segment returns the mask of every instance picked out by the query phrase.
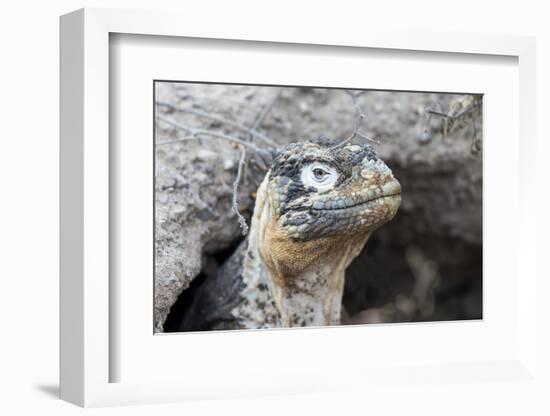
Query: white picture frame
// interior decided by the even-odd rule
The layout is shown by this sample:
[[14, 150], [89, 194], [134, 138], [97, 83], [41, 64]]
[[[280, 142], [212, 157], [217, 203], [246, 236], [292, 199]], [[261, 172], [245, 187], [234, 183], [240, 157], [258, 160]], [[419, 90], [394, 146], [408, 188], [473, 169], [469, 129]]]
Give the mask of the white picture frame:
[[[519, 103], [517, 116], [520, 140], [517, 164], [518, 170], [517, 213], [535, 212], [534, 185], [525, 168], [535, 163], [535, 43], [533, 38], [503, 35], [451, 33], [387, 32], [364, 28], [329, 34], [320, 26], [312, 25], [308, 31], [281, 30], [280, 25], [235, 25], [223, 20], [205, 26], [201, 20], [187, 19], [176, 14], [98, 9], [83, 9], [61, 17], [61, 381], [60, 398], [82, 406], [100, 406], [189, 400], [198, 398], [235, 397], [287, 393], [314, 392], [382, 385], [401, 383], [467, 382], [480, 384], [484, 380], [500, 380], [537, 383], [536, 339], [536, 321], [535, 216], [519, 215], [521, 222], [516, 231], [517, 272], [521, 268], [522, 276], [513, 300], [517, 330], [511, 339], [518, 344], [492, 360], [482, 359], [455, 363], [443, 357], [438, 364], [420, 359], [401, 368], [389, 366], [358, 368], [328, 366], [313, 370], [300, 369], [295, 373], [266, 371], [263, 378], [247, 379], [221, 373], [214, 382], [206, 370], [202, 378], [198, 369], [188, 378], [171, 380], [154, 377], [146, 381], [113, 381], [112, 368], [121, 357], [112, 348], [111, 312], [115, 309], [109, 277], [113, 266], [110, 250], [110, 229], [113, 225], [110, 213], [110, 173], [117, 169], [110, 157], [109, 139], [110, 135], [109, 112], [110, 82], [109, 70], [110, 34], [122, 34], [280, 43], [282, 49], [289, 44], [433, 52], [443, 54], [485, 55], [513, 57], [518, 60]], [[309, 330], [302, 334], [279, 331], [277, 342], [287, 342], [284, 337], [299, 336], [306, 343], [319, 336], [319, 330]], [[251, 333], [238, 342], [255, 343], [258, 337]], [[410, 326], [402, 326], [401, 333], [421, 330]], [[456, 325], [450, 332], [460, 330]]]

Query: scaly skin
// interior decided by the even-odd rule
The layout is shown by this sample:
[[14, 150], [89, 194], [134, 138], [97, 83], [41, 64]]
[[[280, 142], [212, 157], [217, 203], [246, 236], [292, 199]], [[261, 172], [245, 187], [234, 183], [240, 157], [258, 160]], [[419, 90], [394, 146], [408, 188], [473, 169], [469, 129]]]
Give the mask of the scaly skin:
[[[339, 147], [326, 139], [290, 144], [279, 152], [257, 193], [257, 197], [243, 269], [243, 280], [246, 287], [241, 294], [251, 302], [260, 302], [264, 308], [253, 318], [240, 307], [233, 309], [234, 316], [240, 317], [243, 327], [250, 327], [281, 326], [335, 325], [340, 323], [340, 314], [345, 271], [351, 262], [360, 252], [373, 231], [393, 218], [401, 202], [401, 187], [386, 164], [378, 157], [370, 145], [349, 144]], [[267, 285], [269, 291], [261, 296], [257, 293], [258, 287]]]

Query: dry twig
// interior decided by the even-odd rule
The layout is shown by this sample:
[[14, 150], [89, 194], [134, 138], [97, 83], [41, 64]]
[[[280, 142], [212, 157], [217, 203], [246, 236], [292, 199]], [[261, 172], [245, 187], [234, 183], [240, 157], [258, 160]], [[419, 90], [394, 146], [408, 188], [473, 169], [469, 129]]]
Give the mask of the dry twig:
[[184, 141], [198, 139], [198, 136], [210, 136], [216, 138], [220, 138], [249, 148], [257, 152], [261, 153], [262, 149], [259, 148], [251, 143], [242, 140], [235, 137], [231, 136], [221, 133], [214, 132], [202, 129], [199, 129], [177, 123], [171, 120], [165, 118], [161, 116], [157, 116], [156, 119], [179, 130], [187, 131], [189, 135], [185, 137], [166, 141], [157, 143], [157, 145], [164, 145]]
[[[238, 218], [241, 229], [243, 235], [246, 236], [248, 232], [248, 226], [245, 219], [241, 214], [238, 208], [237, 200], [238, 192], [238, 188], [240, 184], [242, 174], [245, 165], [246, 151], [244, 147], [241, 150], [241, 155], [238, 167], [237, 176], [233, 185], [233, 201], [232, 208]], [[247, 136], [244, 138], [249, 142], [251, 142], [255, 136], [259, 136], [257, 130], [273, 107], [282, 90], [279, 87], [272, 98], [255, 119], [255, 121], [251, 128], [247, 129]], [[270, 143], [275, 146], [274, 142]]]
[[245, 219], [240, 212], [238, 206], [238, 188], [241, 178], [243, 170], [245, 164], [246, 154], [246, 150], [244, 146], [240, 146], [241, 150], [241, 154], [237, 171], [237, 175], [233, 184], [232, 209], [235, 213], [237, 215], [242, 234], [246, 236], [248, 232], [248, 226]]
[[[248, 130], [247, 134], [248, 134], [247, 140], [252, 142], [253, 137], [258, 135], [257, 129], [258, 129], [269, 113], [272, 109], [275, 103], [278, 99], [283, 89], [278, 88], [274, 94], [272, 98], [259, 114], [256, 118], [254, 123], [252, 127]], [[271, 145], [275, 146], [275, 143], [272, 142]]]
[[[454, 101], [448, 113], [431, 109], [426, 109], [427, 117], [424, 129], [424, 134], [427, 137], [422, 141], [427, 141], [429, 131], [430, 123], [432, 116], [442, 117], [444, 119], [441, 133], [444, 138], [452, 131], [458, 121], [472, 113], [482, 106], [481, 96], [470, 95], [466, 95]], [[481, 140], [477, 139], [477, 130], [475, 117], [472, 116], [471, 121], [473, 129], [472, 146], [472, 153], [478, 153], [481, 149]]]
[[[255, 127], [249, 128], [241, 124], [207, 112], [200, 110], [188, 108], [180, 108], [164, 102], [157, 101], [156, 104], [177, 112], [183, 112], [195, 115], [201, 117], [210, 119], [234, 128], [238, 130], [243, 131], [249, 136], [256, 137], [267, 144], [272, 146], [276, 146], [276, 143], [265, 135], [257, 131]], [[252, 141], [249, 138], [248, 141]]]
[[361, 91], [356, 93], [345, 89], [345, 93], [351, 97], [355, 110], [357, 117], [356, 123], [353, 131], [348, 137], [331, 148], [335, 149], [343, 146], [358, 136], [372, 142], [376, 144], [380, 144], [380, 142], [371, 138], [360, 131], [361, 126], [366, 116], [362, 111], [357, 101], [358, 97], [365, 93], [365, 91]]

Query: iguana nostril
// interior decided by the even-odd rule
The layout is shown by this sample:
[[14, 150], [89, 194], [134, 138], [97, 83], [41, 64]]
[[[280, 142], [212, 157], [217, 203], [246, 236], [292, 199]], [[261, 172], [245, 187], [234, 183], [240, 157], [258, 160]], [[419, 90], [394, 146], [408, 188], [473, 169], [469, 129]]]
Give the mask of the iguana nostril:
[[399, 182], [395, 180], [391, 180], [390, 182], [386, 182], [382, 187], [382, 192], [385, 194], [393, 194], [400, 193], [401, 191], [401, 186]]

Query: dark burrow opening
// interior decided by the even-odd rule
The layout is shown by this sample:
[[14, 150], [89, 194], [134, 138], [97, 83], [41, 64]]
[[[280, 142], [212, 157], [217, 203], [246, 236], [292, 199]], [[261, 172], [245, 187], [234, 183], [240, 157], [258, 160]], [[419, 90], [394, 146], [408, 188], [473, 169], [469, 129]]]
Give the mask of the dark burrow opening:
[[197, 277], [193, 279], [188, 288], [182, 291], [182, 292], [178, 297], [176, 301], [172, 306], [164, 324], [164, 332], [179, 332], [183, 317], [186, 316], [188, 310], [200, 288], [204, 283], [207, 277], [206, 273], [200, 273]]
[[[175, 302], [171, 307], [164, 324], [164, 332], [179, 332], [183, 321], [187, 314], [197, 295], [201, 292], [209, 276], [212, 276], [216, 269], [225, 263], [242, 241], [242, 238], [227, 248], [210, 253], [205, 253], [203, 257], [203, 269], [199, 275], [192, 280], [188, 288], [182, 291]], [[199, 328], [194, 328], [194, 330], [202, 330]]]

